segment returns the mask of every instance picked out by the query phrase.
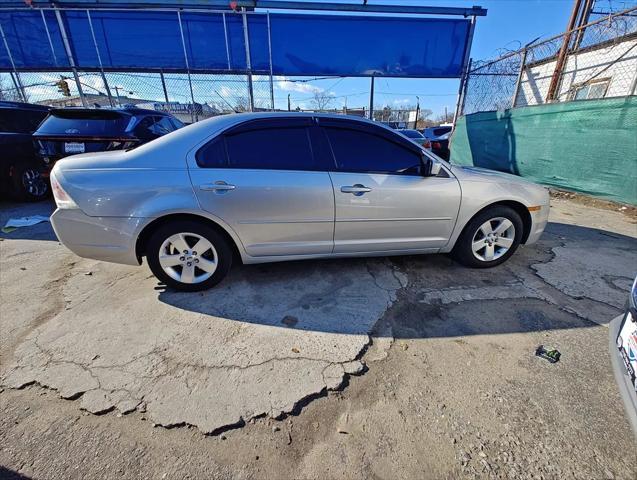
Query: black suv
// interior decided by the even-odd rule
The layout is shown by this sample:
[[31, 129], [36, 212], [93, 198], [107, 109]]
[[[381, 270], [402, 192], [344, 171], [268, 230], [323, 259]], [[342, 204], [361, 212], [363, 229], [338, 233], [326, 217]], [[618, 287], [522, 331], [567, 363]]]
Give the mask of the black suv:
[[152, 140], [182, 127], [183, 123], [168, 113], [136, 108], [100, 109], [66, 108], [51, 110], [48, 117], [41, 124], [33, 136], [39, 148], [39, 154], [50, 167], [59, 159], [72, 154], [127, 149], [132, 148]]
[[19, 200], [35, 201], [45, 198], [49, 192], [49, 186], [44, 173], [46, 169], [41, 159], [37, 156], [32, 139], [32, 134], [49, 112], [49, 107], [24, 103], [0, 101], [0, 190], [6, 195]]

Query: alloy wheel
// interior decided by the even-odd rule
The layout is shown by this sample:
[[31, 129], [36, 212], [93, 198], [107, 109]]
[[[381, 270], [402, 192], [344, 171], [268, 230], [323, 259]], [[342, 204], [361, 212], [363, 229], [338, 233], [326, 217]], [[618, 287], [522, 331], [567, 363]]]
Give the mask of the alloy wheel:
[[42, 176], [40, 172], [36, 169], [31, 168], [23, 171], [21, 180], [24, 188], [26, 192], [34, 198], [38, 198], [44, 196], [47, 192], [48, 188], [46, 180]]
[[211, 242], [199, 234], [185, 232], [172, 235], [163, 242], [160, 248], [158, 260], [161, 267], [165, 273], [175, 280], [187, 284], [194, 284], [203, 282], [212, 276], [218, 267], [218, 256], [216, 250]]
[[514, 243], [515, 235], [515, 226], [510, 220], [504, 217], [496, 217], [485, 222], [478, 228], [473, 237], [472, 242], [472, 251], [474, 256], [479, 260], [483, 262], [488, 262], [496, 260], [506, 254]]

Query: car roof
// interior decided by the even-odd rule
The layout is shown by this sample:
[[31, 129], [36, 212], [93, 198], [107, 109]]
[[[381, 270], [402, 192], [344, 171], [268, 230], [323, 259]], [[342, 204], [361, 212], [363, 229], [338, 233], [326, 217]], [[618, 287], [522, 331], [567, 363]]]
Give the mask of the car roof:
[[0, 108], [7, 109], [19, 109], [39, 111], [45, 112], [50, 110], [52, 108], [44, 105], [33, 104], [21, 102], [7, 101], [0, 101]]
[[85, 112], [90, 114], [94, 114], [100, 112], [115, 112], [130, 116], [139, 115], [173, 116], [170, 113], [148, 109], [128, 107], [112, 108], [108, 107], [102, 108], [67, 107], [66, 107], [64, 108], [55, 108], [51, 109], [51, 113], [54, 115], [59, 112]]

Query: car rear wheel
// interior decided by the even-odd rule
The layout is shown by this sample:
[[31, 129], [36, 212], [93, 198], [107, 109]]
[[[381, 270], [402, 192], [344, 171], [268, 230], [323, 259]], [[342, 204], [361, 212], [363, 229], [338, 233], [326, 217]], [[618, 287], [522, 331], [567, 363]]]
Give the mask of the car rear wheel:
[[518, 213], [510, 207], [504, 206], [495, 206], [477, 214], [466, 226], [456, 243], [452, 254], [455, 259], [464, 265], [476, 268], [486, 268], [498, 265], [507, 260], [517, 249], [521, 241], [523, 233], [523, 223]]
[[43, 169], [36, 164], [25, 164], [15, 165], [11, 167], [11, 175], [13, 191], [13, 195], [17, 200], [28, 201], [38, 201], [47, 198], [50, 192], [49, 184], [46, 178], [42, 175]]
[[232, 261], [232, 251], [226, 240], [214, 228], [199, 222], [188, 220], [179, 220], [161, 227], [151, 235], [147, 248], [147, 259], [151, 270], [156, 277], [170, 288], [183, 291], [199, 291], [208, 289], [216, 285], [228, 274]]

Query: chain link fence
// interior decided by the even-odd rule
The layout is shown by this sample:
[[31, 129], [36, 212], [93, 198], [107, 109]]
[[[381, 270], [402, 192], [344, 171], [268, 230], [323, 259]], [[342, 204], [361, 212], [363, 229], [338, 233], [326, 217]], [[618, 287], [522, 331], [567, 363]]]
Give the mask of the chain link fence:
[[251, 83], [248, 75], [226, 74], [123, 72], [77, 72], [78, 83], [72, 71], [64, 72], [0, 72], [0, 100], [23, 101], [57, 107], [83, 106], [98, 107], [135, 105], [140, 107], [170, 112], [185, 122], [192, 122], [226, 113], [249, 111], [252, 103], [254, 110], [269, 110], [273, 108], [272, 88], [269, 75], [252, 75]]
[[490, 61], [473, 62], [469, 68], [461, 108], [462, 114], [496, 110], [554, 102], [635, 95], [637, 78], [637, 7], [603, 17], [581, 27]]

